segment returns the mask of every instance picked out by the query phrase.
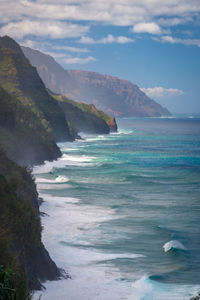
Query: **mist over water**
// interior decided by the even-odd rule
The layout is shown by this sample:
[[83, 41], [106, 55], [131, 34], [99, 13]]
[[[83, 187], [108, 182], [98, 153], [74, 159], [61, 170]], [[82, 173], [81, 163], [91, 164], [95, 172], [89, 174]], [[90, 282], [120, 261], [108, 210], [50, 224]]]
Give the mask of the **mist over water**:
[[[97, 300], [170, 300], [187, 300], [200, 290], [200, 231], [199, 227], [200, 211], [200, 118], [148, 118], [144, 119], [136, 118], [124, 118], [118, 120], [119, 132], [103, 136], [90, 136], [84, 135], [85, 140], [60, 144], [64, 156], [57, 161], [48, 162], [44, 165], [35, 167], [34, 171], [40, 196], [45, 200], [40, 209], [47, 214], [41, 219], [44, 227], [43, 240], [52, 257], [59, 267], [63, 268], [69, 272], [71, 279], [44, 283], [47, 289], [42, 295], [42, 299]], [[41, 293], [35, 293], [35, 300]]]

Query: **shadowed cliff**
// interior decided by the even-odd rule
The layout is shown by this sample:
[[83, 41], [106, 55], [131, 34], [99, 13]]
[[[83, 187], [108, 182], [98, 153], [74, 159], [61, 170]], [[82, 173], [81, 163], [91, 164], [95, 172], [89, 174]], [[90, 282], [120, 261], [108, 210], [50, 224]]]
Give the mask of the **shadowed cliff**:
[[70, 134], [69, 129], [64, 114], [56, 101], [48, 93], [35, 68], [30, 64], [28, 60], [24, 55], [19, 45], [12, 39], [6, 36], [0, 38], [0, 85], [10, 94], [14, 96], [25, 106], [29, 107], [36, 116], [40, 118], [45, 125], [47, 129], [51, 129], [56, 140], [56, 141], [73, 140], [73, 138]]
[[24, 105], [15, 97], [8, 94], [0, 85], [0, 144], [5, 150], [8, 156], [13, 160], [21, 165], [26, 165], [39, 164], [44, 162], [44, 160], [52, 160], [58, 158], [61, 154], [61, 153], [55, 142], [52, 131], [48, 126], [44, 119], [41, 120], [32, 110], [29, 106]]
[[[18, 274], [18, 279], [13, 279], [15, 288], [20, 291], [22, 288], [22, 282], [24, 291], [28, 288], [29, 290], [36, 289], [42, 288], [41, 281], [58, 279], [61, 275], [60, 271], [52, 260], [41, 242], [41, 231], [42, 229], [39, 214], [38, 202], [37, 200], [38, 196], [35, 183], [29, 171], [24, 167], [20, 167], [8, 158], [2, 148], [0, 148], [0, 202], [1, 206], [0, 213], [0, 265], [8, 267], [14, 272]], [[25, 298], [16, 298], [20, 300]]]
[[96, 109], [96, 107], [92, 104], [86, 104], [81, 102], [77, 102], [70, 99], [64, 96], [55, 94], [49, 91], [53, 97], [57, 100], [64, 112], [67, 120], [71, 123], [74, 129], [78, 132], [83, 132], [95, 134], [107, 134], [111, 132], [117, 132], [117, 125], [114, 117], [109, 116], [102, 111]]

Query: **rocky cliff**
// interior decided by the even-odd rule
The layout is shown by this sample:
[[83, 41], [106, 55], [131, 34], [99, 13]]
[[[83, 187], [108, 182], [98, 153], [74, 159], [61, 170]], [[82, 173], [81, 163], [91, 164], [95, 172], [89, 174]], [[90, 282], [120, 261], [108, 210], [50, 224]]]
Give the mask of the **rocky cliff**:
[[[63, 275], [51, 259], [41, 240], [41, 228], [38, 203], [38, 196], [34, 180], [29, 170], [24, 165], [42, 164], [45, 160], [52, 160], [57, 158], [62, 154], [55, 141], [71, 141], [76, 137], [76, 133], [69, 119], [75, 124], [84, 127], [91, 126], [90, 130], [95, 125], [94, 132], [101, 129], [104, 133], [108, 133], [111, 127], [115, 128], [116, 124], [114, 119], [99, 111], [93, 106], [73, 102], [64, 98], [60, 102], [49, 94], [38, 74], [36, 68], [31, 66], [17, 43], [7, 36], [0, 39], [0, 202], [1, 206], [0, 213], [0, 284], [11, 284], [4, 290], [13, 292], [12, 299], [21, 300], [27, 300], [29, 291], [33, 289], [41, 289], [43, 281], [57, 279]], [[0, 290], [0, 299], [11, 299], [11, 295], [3, 297]], [[61, 102], [68, 106], [63, 113]], [[2, 279], [9, 274], [9, 281]]]
[[7, 93], [7, 91], [0, 86], [0, 143], [1, 147], [5, 150], [9, 158], [21, 165], [28, 165], [39, 164], [44, 162], [44, 160], [52, 160], [58, 158], [61, 154], [60, 150], [57, 146], [54, 139], [51, 128], [44, 126], [43, 122], [32, 110], [29, 106], [24, 105], [15, 97]]
[[[8, 283], [11, 283], [10, 290], [17, 293], [12, 299], [23, 300], [27, 299], [28, 290], [39, 289], [42, 287], [41, 281], [57, 279], [62, 275], [60, 271], [50, 257], [41, 241], [41, 226], [38, 205], [38, 196], [33, 178], [28, 170], [21, 165], [31, 165], [58, 158], [62, 154], [56, 144], [56, 141], [71, 140], [74, 138], [71, 134], [63, 112], [55, 99], [50, 96], [47, 91], [35, 68], [33, 68], [23, 54], [18, 44], [8, 37], [0, 38], [0, 202], [1, 206], [0, 213], [0, 282], [2, 287], [4, 275], [14, 274]], [[10, 300], [12, 296], [3, 296], [0, 290], [0, 298]]]
[[19, 45], [12, 39], [6, 36], [1, 38], [0, 39], [0, 85], [10, 94], [14, 96], [25, 106], [29, 107], [36, 116], [40, 119], [43, 124], [49, 131], [52, 130], [54, 137], [56, 141], [73, 140], [73, 138], [70, 134], [69, 129], [64, 114], [56, 101], [48, 93], [35, 68], [30, 64], [28, 60], [24, 55]]
[[27, 287], [29, 290], [36, 289], [40, 289], [42, 286], [41, 281], [57, 279], [62, 275], [60, 271], [52, 260], [41, 242], [41, 226], [37, 199], [38, 197], [34, 181], [29, 171], [25, 167], [20, 167], [8, 158], [4, 150], [0, 147], [0, 199], [1, 203], [0, 216], [0, 265], [6, 266], [18, 276], [13, 278], [13, 287], [16, 289], [17, 297], [11, 299], [24, 300], [26, 299]]
[[66, 119], [69, 120], [73, 127], [77, 132], [83, 132], [95, 134], [106, 134], [117, 131], [117, 125], [114, 117], [109, 116], [102, 111], [97, 110], [93, 104], [86, 104], [81, 102], [77, 102], [67, 98], [67, 97], [61, 95], [55, 94], [51, 92], [51, 94], [58, 102], [65, 113]]
[[36, 68], [47, 88], [58, 94], [62, 94], [77, 101], [82, 101], [86, 103], [94, 104], [97, 108], [115, 116], [125, 116], [129, 117], [133, 116], [140, 117], [166, 116], [170, 115], [169, 111], [148, 97], [140, 90], [138, 86], [128, 81], [120, 79], [116, 77], [101, 74], [97, 73], [79, 70], [65, 70], [50, 56], [26, 47], [22, 47], [23, 52], [29, 60]]

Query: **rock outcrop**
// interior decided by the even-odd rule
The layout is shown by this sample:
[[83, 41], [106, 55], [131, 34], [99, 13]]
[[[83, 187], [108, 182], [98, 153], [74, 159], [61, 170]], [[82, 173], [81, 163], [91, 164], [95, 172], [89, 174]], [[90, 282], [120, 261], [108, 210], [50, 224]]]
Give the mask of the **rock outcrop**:
[[51, 95], [56, 99], [63, 110], [65, 114], [66, 118], [72, 125], [74, 129], [78, 132], [82, 132], [94, 134], [107, 134], [113, 131], [113, 132], [117, 131], [117, 125], [114, 117], [109, 116], [102, 111], [97, 110], [93, 104], [86, 104], [81, 102], [77, 102], [70, 99], [64, 96], [55, 94], [51, 92]]
[[[41, 241], [41, 231], [42, 229], [39, 216], [38, 197], [35, 184], [29, 171], [25, 167], [20, 167], [8, 158], [4, 150], [0, 147], [0, 198], [1, 202], [0, 217], [0, 265], [5, 265], [14, 271], [19, 276], [13, 281], [18, 294], [21, 289], [26, 289], [26, 280], [29, 290], [37, 289], [41, 289], [42, 283], [46, 280], [54, 280], [60, 278], [62, 275], [60, 271], [50, 257], [47, 251]], [[25, 279], [19, 274], [25, 274]], [[22, 296], [16, 299], [24, 299]]]

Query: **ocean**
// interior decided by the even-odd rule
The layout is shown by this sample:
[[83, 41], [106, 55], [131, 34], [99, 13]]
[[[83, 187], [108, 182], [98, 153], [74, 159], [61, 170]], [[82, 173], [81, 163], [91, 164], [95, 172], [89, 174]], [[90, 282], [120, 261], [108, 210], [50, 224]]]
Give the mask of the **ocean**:
[[43, 241], [51, 256], [58, 266], [66, 270], [72, 278], [45, 283], [46, 291], [34, 293], [34, 300], [38, 299], [40, 294], [42, 300], [178, 300], [188, 300], [200, 291], [200, 117], [175, 117], [171, 118], [121, 118], [117, 120], [119, 132], [108, 135], [82, 135], [85, 139], [69, 143], [63, 143], [59, 144], [63, 154], [59, 161], [47, 162], [41, 166], [36, 166], [33, 171], [39, 192], [44, 201], [40, 210], [46, 214], [42, 217], [43, 231]]

